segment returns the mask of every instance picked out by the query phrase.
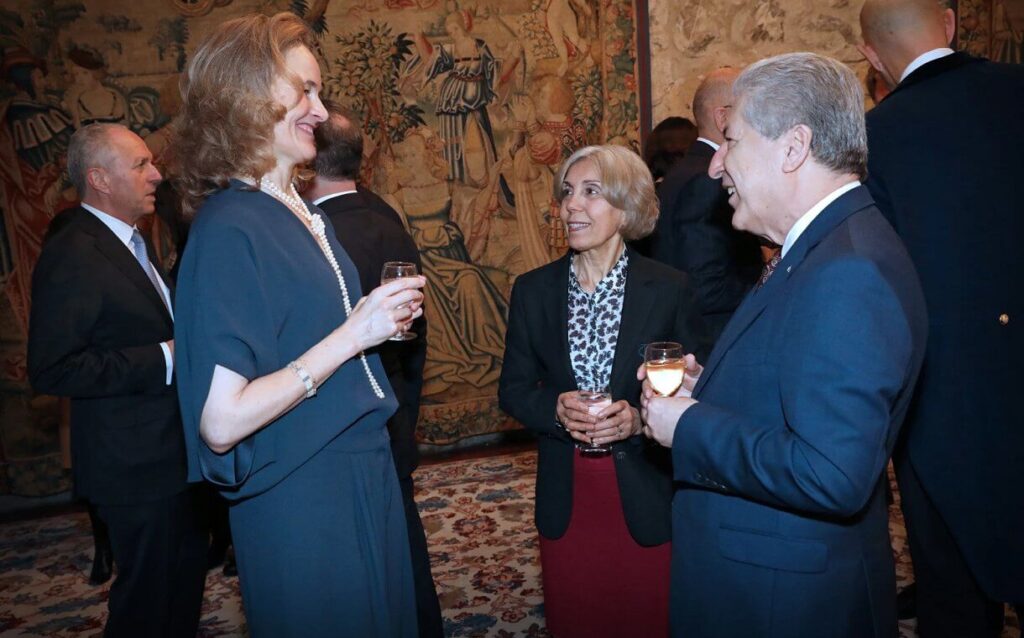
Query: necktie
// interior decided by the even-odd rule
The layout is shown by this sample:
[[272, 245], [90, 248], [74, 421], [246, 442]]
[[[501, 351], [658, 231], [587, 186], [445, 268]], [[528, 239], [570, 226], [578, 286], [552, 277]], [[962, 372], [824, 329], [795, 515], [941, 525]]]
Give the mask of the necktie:
[[143, 237], [139, 231], [135, 229], [130, 241], [133, 253], [143, 270], [156, 290], [159, 297], [170, 313], [169, 301], [165, 299], [163, 291], [154, 268], [149, 259], [147, 249]]
[[759, 279], [757, 285], [757, 289], [759, 289], [766, 283], [773, 273], [778, 264], [781, 260], [781, 250], [777, 250], [770, 260], [764, 265]]

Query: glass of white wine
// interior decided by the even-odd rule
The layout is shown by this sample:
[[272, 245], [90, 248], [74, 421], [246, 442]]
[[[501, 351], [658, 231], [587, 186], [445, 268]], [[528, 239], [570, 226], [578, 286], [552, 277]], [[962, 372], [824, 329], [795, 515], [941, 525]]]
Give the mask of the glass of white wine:
[[647, 376], [654, 390], [661, 396], [670, 396], [677, 391], [682, 384], [685, 370], [684, 354], [682, 345], [675, 342], [654, 342], [646, 346], [644, 358]]
[[[381, 283], [384, 284], [397, 279], [416, 276], [418, 273], [417, 265], [411, 262], [393, 261], [384, 262], [381, 275]], [[409, 331], [400, 331], [388, 339], [394, 341], [405, 341], [414, 339], [417, 337], [416, 333]], [[403, 307], [408, 304], [404, 304], [398, 307]]]

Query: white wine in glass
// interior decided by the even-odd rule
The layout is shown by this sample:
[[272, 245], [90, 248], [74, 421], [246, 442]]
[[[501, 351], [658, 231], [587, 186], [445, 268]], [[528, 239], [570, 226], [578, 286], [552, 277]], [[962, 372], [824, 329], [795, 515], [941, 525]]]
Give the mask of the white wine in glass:
[[671, 396], [682, 385], [685, 369], [685, 364], [682, 345], [674, 342], [657, 342], [648, 344], [645, 350], [645, 365], [647, 376], [654, 390], [661, 396]]
[[[410, 262], [390, 261], [384, 264], [382, 268], [381, 279], [381, 283], [384, 284], [397, 279], [416, 276], [418, 272], [416, 264]], [[400, 331], [388, 339], [394, 341], [405, 341], [414, 339], [418, 336], [410, 331]], [[398, 307], [403, 307], [408, 304], [404, 304]]]

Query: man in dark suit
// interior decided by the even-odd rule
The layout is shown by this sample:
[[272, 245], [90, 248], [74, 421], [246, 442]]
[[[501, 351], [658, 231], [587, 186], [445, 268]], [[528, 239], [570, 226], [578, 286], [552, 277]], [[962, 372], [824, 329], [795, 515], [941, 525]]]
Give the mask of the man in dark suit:
[[1024, 406], [1015, 395], [1024, 383], [1022, 320], [1024, 316], [1024, 255], [1019, 244], [1024, 231], [1018, 187], [1024, 173], [1024, 120], [1024, 68], [990, 62], [946, 48], [955, 31], [955, 15], [932, 0], [868, 0], [862, 9], [863, 53], [894, 89], [867, 117], [870, 156], [868, 188], [908, 248], [922, 281], [930, 317], [928, 350], [917, 394], [895, 462], [916, 582], [918, 628], [921, 636], [996, 636], [1001, 633], [1004, 601], [1024, 605]]
[[854, 73], [837, 61], [806, 52], [773, 57], [748, 67], [734, 83], [734, 102], [723, 145], [711, 163], [711, 174], [722, 175], [734, 210], [733, 224], [783, 248], [735, 313], [702, 370], [694, 362], [685, 389], [674, 398], [656, 398], [645, 383], [645, 417], [651, 437], [672, 449], [674, 475], [678, 486], [673, 505], [673, 633], [678, 636], [839, 637], [892, 636], [896, 631], [894, 567], [889, 543], [884, 471], [911, 398], [924, 353], [927, 317], [919, 282], [905, 249], [860, 182], [867, 172], [862, 90]]
[[28, 358], [29, 377], [35, 392], [70, 397], [74, 483], [78, 494], [97, 506], [97, 515], [108, 525], [118, 575], [110, 591], [106, 636], [196, 636], [205, 578], [206, 533], [195, 506], [193, 490], [187, 487], [184, 444], [173, 374], [173, 322], [171, 294], [158, 265], [148, 260], [149, 248], [134, 224], [154, 209], [154, 192], [161, 178], [142, 139], [122, 126], [96, 123], [76, 131], [68, 149], [68, 171], [83, 200], [79, 208], [62, 213], [62, 226], [47, 238], [33, 276]]
[[[315, 161], [316, 178], [305, 195], [329, 217], [339, 240], [357, 268], [363, 293], [367, 293], [380, 285], [382, 268], [386, 261], [406, 261], [421, 265], [418, 250], [397, 212], [375, 193], [357, 188], [355, 181], [360, 170], [363, 148], [361, 128], [354, 115], [331, 103], [327, 103], [329, 118], [316, 129], [317, 157]], [[439, 602], [430, 568], [430, 561], [425, 534], [414, 497], [413, 473], [419, 461], [415, 432], [417, 423], [426, 354], [426, 321], [421, 317], [411, 327], [417, 338], [409, 341], [388, 341], [377, 348], [392, 387], [399, 400], [399, 408], [388, 424], [393, 456], [403, 497], [412, 559], [420, 636], [433, 638], [444, 636]]]
[[689, 274], [696, 293], [696, 301], [713, 340], [717, 338], [746, 293], [757, 279], [761, 266], [760, 252], [757, 239], [753, 235], [734, 229], [731, 223], [733, 212], [720, 180], [708, 176], [708, 167], [714, 153], [723, 142], [722, 133], [732, 100], [732, 84], [739, 70], [726, 67], [710, 72], [695, 92], [692, 106], [699, 136], [681, 161], [677, 162], [659, 186], [660, 212], [658, 223], [651, 239], [651, 257]]

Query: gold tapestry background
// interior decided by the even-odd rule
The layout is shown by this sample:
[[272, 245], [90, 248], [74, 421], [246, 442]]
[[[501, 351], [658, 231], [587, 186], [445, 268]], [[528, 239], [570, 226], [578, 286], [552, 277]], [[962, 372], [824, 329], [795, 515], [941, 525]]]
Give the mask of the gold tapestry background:
[[[551, 179], [561, 161], [580, 145], [610, 141], [639, 148], [632, 0], [481, 0], [473, 2], [430, 0], [151, 0], [129, 3], [117, 0], [18, 0], [0, 10], [0, 43], [3, 53], [0, 92], [0, 206], [4, 215], [0, 241], [0, 406], [0, 493], [41, 494], [66, 489], [59, 452], [57, 401], [32, 395], [25, 379], [25, 349], [31, 272], [49, 221], [77, 200], [64, 172], [64, 154], [72, 131], [91, 121], [115, 121], [127, 124], [147, 141], [157, 158], [168, 143], [166, 126], [179, 107], [176, 82], [198, 40], [220, 21], [253, 12], [292, 11], [307, 20], [318, 34], [326, 93], [362, 114], [367, 141], [364, 181], [400, 211], [420, 250], [428, 283], [426, 310], [430, 327], [419, 438], [423, 443], [446, 444], [466, 437], [516, 427], [496, 406], [510, 285], [518, 274], [546, 263], [565, 250], [564, 236], [552, 213]], [[159, 255], [169, 266], [177, 256], [157, 230]]]

